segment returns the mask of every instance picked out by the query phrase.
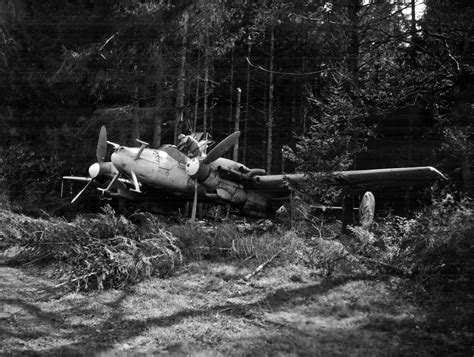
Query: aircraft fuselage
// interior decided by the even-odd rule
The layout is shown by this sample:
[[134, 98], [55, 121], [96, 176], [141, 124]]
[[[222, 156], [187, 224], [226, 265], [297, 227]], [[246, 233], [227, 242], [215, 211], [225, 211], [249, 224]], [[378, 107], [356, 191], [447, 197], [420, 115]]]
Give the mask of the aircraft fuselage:
[[[185, 161], [185, 156], [176, 149], [171, 147], [167, 150], [145, 148], [138, 157], [140, 148], [135, 148], [120, 146], [114, 152], [111, 157], [112, 164], [123, 174], [128, 177], [132, 177], [134, 173], [140, 183], [159, 189], [173, 190], [183, 192], [193, 192], [194, 188], [194, 181], [186, 173], [184, 169]], [[171, 153], [174, 157], [170, 155], [171, 150], [175, 151]]]

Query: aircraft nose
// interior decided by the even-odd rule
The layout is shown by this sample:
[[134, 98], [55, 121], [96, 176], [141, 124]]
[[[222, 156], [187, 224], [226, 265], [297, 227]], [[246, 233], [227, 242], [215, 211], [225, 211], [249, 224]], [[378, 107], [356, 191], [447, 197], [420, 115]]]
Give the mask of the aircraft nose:
[[198, 159], [194, 158], [187, 162], [185, 169], [186, 173], [190, 176], [193, 176], [197, 174], [199, 170], [200, 166], [200, 163]]
[[116, 166], [118, 165], [120, 160], [119, 161], [119, 156], [115, 150], [111, 155], [111, 162]]
[[98, 176], [100, 172], [100, 165], [99, 163], [95, 163], [90, 166], [88, 171], [90, 176], [90, 177], [94, 178]]

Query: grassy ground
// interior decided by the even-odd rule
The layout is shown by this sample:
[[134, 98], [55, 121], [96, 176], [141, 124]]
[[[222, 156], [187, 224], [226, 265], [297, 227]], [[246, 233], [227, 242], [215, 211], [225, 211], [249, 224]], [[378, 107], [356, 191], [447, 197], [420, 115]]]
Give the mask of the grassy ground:
[[327, 278], [316, 277], [311, 270], [295, 265], [279, 266], [277, 261], [246, 283], [240, 278], [251, 270], [233, 263], [203, 262], [185, 264], [175, 275], [165, 279], [153, 278], [126, 289], [75, 293], [53, 288], [58, 282], [47, 276], [54, 276], [54, 267], [40, 268], [0, 266], [0, 355], [84, 355], [157, 354], [213, 356], [228, 355], [308, 355], [315, 356], [338, 355], [344, 356], [391, 355], [473, 355], [468, 336], [472, 337], [472, 295], [464, 305], [453, 304], [454, 299], [448, 296], [443, 306], [429, 304], [425, 293], [408, 281], [374, 276], [354, 276]]

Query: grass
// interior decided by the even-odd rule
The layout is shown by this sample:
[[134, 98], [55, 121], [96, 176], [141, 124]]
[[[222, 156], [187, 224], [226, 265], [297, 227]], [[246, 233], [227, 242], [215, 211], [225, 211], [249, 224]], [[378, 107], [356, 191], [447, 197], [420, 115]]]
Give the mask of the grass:
[[[347, 249], [342, 240], [330, 240], [260, 222], [253, 224], [168, 224], [148, 214], [137, 214], [126, 219], [106, 210], [102, 215], [79, 218], [72, 222], [56, 219], [34, 219], [0, 210], [0, 242], [3, 250], [12, 254], [8, 261], [18, 263], [13, 267], [0, 264], [0, 299], [1, 305], [0, 354], [11, 355], [34, 352], [39, 355], [64, 355], [138, 353], [151, 354], [206, 355], [428, 355], [469, 354], [474, 335], [473, 320], [473, 295], [460, 290], [433, 290], [414, 279], [390, 275], [347, 258]], [[96, 259], [97, 265], [110, 272], [109, 283], [100, 290], [90, 282], [88, 290], [85, 285], [61, 284], [86, 271], [80, 259], [90, 262]], [[280, 253], [265, 269], [248, 280], [243, 279], [264, 261]], [[383, 259], [382, 250], [366, 245], [365, 249]], [[115, 265], [111, 257], [122, 253], [127, 257]], [[156, 259], [155, 263], [136, 266], [145, 259]], [[44, 243], [55, 243], [56, 249], [46, 248]], [[131, 271], [142, 274], [130, 278]]]
[[[432, 320], [441, 317], [418, 302], [423, 291], [411, 295], [405, 280], [372, 276], [329, 278], [315, 278], [312, 271], [296, 265], [272, 266], [256, 279], [246, 283], [237, 278], [249, 270], [228, 263], [203, 261], [186, 264], [170, 278], [152, 278], [127, 289], [83, 292], [66, 292], [53, 289], [54, 281], [38, 278], [38, 272], [44, 276], [44, 271], [0, 267], [4, 279], [0, 293], [3, 309], [1, 317], [3, 321], [0, 345], [0, 354], [18, 354], [34, 351], [39, 355], [63, 355], [139, 353], [149, 354], [170, 353], [176, 355], [316, 355], [433, 355], [462, 354], [469, 351], [468, 334], [460, 335], [453, 330], [433, 329]], [[301, 277], [297, 282], [293, 277], [296, 273]]]

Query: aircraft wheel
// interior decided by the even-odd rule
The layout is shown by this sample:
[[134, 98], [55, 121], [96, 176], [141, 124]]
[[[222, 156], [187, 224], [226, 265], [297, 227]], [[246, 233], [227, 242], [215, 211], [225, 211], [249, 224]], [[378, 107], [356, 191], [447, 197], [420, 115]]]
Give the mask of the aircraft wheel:
[[375, 198], [373, 194], [368, 190], [364, 195], [361, 201], [359, 208], [359, 222], [362, 227], [366, 228], [370, 226], [373, 222], [374, 218], [375, 206]]

